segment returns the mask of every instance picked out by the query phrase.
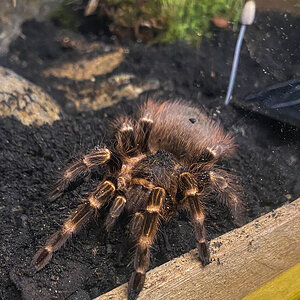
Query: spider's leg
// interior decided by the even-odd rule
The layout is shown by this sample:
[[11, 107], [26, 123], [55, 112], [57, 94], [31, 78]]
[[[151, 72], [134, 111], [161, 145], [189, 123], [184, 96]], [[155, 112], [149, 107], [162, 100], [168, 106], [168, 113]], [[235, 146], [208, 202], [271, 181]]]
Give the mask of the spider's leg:
[[93, 167], [98, 166], [104, 164], [110, 160], [112, 154], [110, 150], [104, 147], [104, 148], [95, 149], [84, 155], [81, 159], [76, 161], [67, 168], [62, 175], [60, 179], [58, 179], [53, 188], [49, 196], [50, 200], [54, 200], [61, 196], [65, 189], [69, 188], [69, 185], [77, 181], [77, 180], [85, 178], [90, 175], [91, 171]]
[[221, 133], [218, 129], [217, 131], [215, 131], [214, 135], [210, 137], [212, 141], [215, 140], [219, 142], [213, 142], [213, 146], [212, 144], [211, 146], [206, 148], [215, 159], [218, 159], [222, 157], [226, 157], [231, 155], [234, 152], [235, 148], [235, 144], [234, 146], [232, 135], [228, 133], [228, 134]]
[[42, 269], [50, 260], [54, 252], [61, 248], [64, 243], [75, 233], [79, 231], [86, 222], [90, 220], [91, 216], [96, 213], [97, 209], [99, 209], [110, 200], [114, 195], [115, 190], [115, 186], [109, 181], [104, 181], [99, 184], [94, 192], [90, 194], [87, 200], [84, 204], [79, 205], [77, 208], [66, 221], [65, 221], [60, 230], [53, 234], [46, 242], [45, 246], [38, 251], [35, 255], [32, 261], [32, 265], [38, 270]]
[[136, 212], [130, 222], [129, 228], [130, 236], [130, 241], [136, 243], [141, 233], [142, 228], [144, 220], [144, 215], [143, 213], [139, 211], [140, 212]]
[[118, 152], [126, 156], [134, 156], [148, 151], [148, 141], [153, 122], [152, 118], [148, 114], [143, 114], [136, 124], [132, 119], [127, 117], [123, 117], [118, 120], [116, 125], [117, 129], [116, 137], [117, 143], [117, 148]]
[[188, 210], [193, 222], [194, 228], [194, 232], [197, 244], [199, 254], [199, 258], [203, 266], [207, 265], [209, 262], [209, 252], [208, 245], [206, 237], [206, 230], [204, 224], [205, 217], [205, 213], [203, 205], [201, 200], [203, 196], [201, 190], [200, 192], [196, 179], [191, 173], [185, 172], [179, 175], [179, 184], [184, 196], [183, 203], [184, 207]]
[[213, 191], [217, 191], [217, 200], [229, 207], [231, 213], [235, 224], [241, 227], [245, 223], [246, 219], [246, 211], [244, 203], [240, 200], [239, 195], [239, 191], [238, 186], [235, 182], [235, 178], [230, 174], [223, 170], [219, 169], [215, 169], [212, 171], [208, 172], [209, 176], [209, 182]]
[[214, 146], [207, 147], [203, 149], [197, 155], [197, 163], [192, 165], [193, 166], [189, 169], [192, 174], [207, 172], [212, 169], [219, 159], [224, 156], [225, 157], [229, 155], [233, 152], [234, 148], [234, 147], [233, 143], [229, 142], [231, 141], [230, 135], [226, 135], [225, 137], [225, 141], [222, 142], [224, 143], [219, 143], [212, 145]]
[[116, 126], [118, 130], [116, 134], [117, 145], [116, 146], [117, 152], [125, 156], [134, 156], [136, 153], [136, 147], [135, 138], [134, 125], [132, 119], [131, 119], [127, 117], [121, 117], [117, 122]]
[[[135, 251], [134, 264], [134, 271], [131, 276], [128, 287], [128, 298], [131, 299], [135, 294], [140, 292], [143, 287], [145, 279], [145, 274], [149, 266], [150, 262], [150, 248], [153, 243], [155, 237], [157, 232], [162, 213], [163, 203], [166, 197], [166, 193], [164, 189], [160, 187], [156, 187], [152, 189], [150, 194], [147, 207], [143, 213], [143, 217], [141, 219], [141, 215], [137, 215], [136, 223], [135, 224], [139, 233], [139, 237], [137, 239], [137, 243]], [[138, 223], [142, 223], [140, 231], [139, 228]]]
[[120, 195], [116, 196], [110, 208], [108, 216], [107, 216], [105, 221], [104, 226], [108, 233], [111, 230], [117, 219], [123, 211], [125, 207], [126, 201], [126, 199], [124, 195]]
[[150, 114], [146, 114], [146, 113], [139, 119], [137, 129], [138, 132], [137, 137], [137, 143], [139, 150], [143, 153], [148, 152], [149, 150], [148, 142], [150, 134], [153, 124], [153, 120]]

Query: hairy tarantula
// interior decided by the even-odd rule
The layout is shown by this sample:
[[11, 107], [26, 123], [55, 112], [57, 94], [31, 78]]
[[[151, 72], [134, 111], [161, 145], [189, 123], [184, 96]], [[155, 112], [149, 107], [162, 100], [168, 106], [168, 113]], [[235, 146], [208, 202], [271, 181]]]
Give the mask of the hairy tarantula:
[[168, 221], [176, 211], [184, 209], [189, 212], [194, 228], [194, 232], [200, 259], [203, 266], [209, 263], [209, 253], [204, 224], [205, 214], [203, 199], [213, 193], [218, 195], [218, 199], [229, 208], [234, 219], [238, 221], [242, 220], [244, 208], [236, 193], [237, 187], [231, 175], [225, 171], [220, 169], [216, 164], [219, 159], [230, 155], [234, 150], [233, 138], [229, 133], [225, 134], [219, 125], [208, 118], [205, 113], [189, 104], [181, 101], [154, 102], [148, 99], [139, 110], [139, 118], [135, 120], [127, 116], [120, 117], [112, 124], [115, 131], [115, 138], [111, 144], [107, 146], [95, 148], [67, 168], [56, 184], [50, 196], [53, 200], [59, 197], [70, 185], [79, 179], [88, 177], [93, 169], [105, 164], [106, 170], [104, 178], [93, 192], [84, 200], [64, 223], [59, 231], [53, 234], [46, 242], [45, 246], [36, 253], [33, 259], [33, 264], [37, 270], [42, 269], [51, 259], [53, 252], [57, 251], [61, 246], [102, 208], [109, 205], [109, 212], [104, 222], [105, 230], [110, 231], [121, 213], [125, 212], [133, 217], [130, 222], [130, 237], [135, 243], [134, 270], [129, 281], [128, 296], [138, 293], [143, 287], [147, 270], [150, 262], [150, 248], [154, 241], [157, 232], [162, 221]]

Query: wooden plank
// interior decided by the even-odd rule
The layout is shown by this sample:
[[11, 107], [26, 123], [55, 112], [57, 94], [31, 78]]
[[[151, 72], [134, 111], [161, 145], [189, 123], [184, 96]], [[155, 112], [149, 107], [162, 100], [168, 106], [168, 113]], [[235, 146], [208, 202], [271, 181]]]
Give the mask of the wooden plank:
[[300, 262], [297, 265], [282, 273], [270, 281], [254, 292], [250, 294], [243, 298], [243, 300], [256, 300], [260, 299], [267, 300], [295, 300], [300, 299]]
[[[207, 299], [240, 299], [257, 289], [281, 273], [300, 262], [300, 198], [293, 202], [265, 215], [242, 227], [234, 230], [211, 241], [210, 247], [212, 263], [202, 269], [197, 257], [197, 251], [193, 250], [186, 254], [148, 272], [146, 278], [145, 287], [137, 299], [149, 300], [170, 299], [192, 300]], [[95, 299], [96, 300], [126, 299], [127, 289], [127, 283]]]

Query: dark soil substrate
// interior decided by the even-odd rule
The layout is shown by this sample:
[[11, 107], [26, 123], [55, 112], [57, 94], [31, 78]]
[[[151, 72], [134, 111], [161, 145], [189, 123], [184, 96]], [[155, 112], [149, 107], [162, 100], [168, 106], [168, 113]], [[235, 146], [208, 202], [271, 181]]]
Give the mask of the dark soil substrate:
[[[26, 39], [20, 38], [12, 44], [8, 56], [0, 59], [1, 64], [8, 67], [41, 86], [57, 100], [65, 111], [64, 118], [50, 126], [26, 127], [14, 118], [0, 119], [0, 164], [1, 184], [0, 188], [1, 264], [0, 299], [91, 299], [127, 281], [132, 269], [130, 253], [124, 254], [124, 229], [127, 221], [124, 217], [110, 235], [105, 237], [96, 222], [92, 222], [59, 251], [55, 253], [53, 259], [42, 271], [35, 273], [30, 269], [30, 262], [38, 247], [42, 245], [47, 237], [55, 231], [72, 208], [76, 207], [80, 195], [92, 190], [101, 177], [101, 173], [74, 190], [69, 192], [54, 202], [49, 202], [47, 195], [49, 187], [61, 169], [74, 157], [106, 139], [108, 125], [115, 116], [125, 111], [130, 114], [136, 110], [139, 101], [123, 101], [117, 105], [93, 112], [69, 113], [68, 102], [59, 92], [51, 87], [56, 79], [46, 79], [39, 75], [42, 70], [56, 63], [78, 59], [80, 54], [71, 49], [65, 50], [54, 38], [54, 34], [58, 29], [49, 24], [31, 21], [23, 25], [23, 33]], [[236, 134], [237, 151], [233, 158], [221, 164], [238, 176], [244, 191], [243, 198], [247, 206], [249, 221], [299, 196], [300, 192], [299, 171], [300, 167], [299, 154], [300, 137], [299, 130], [261, 116], [241, 110], [234, 106], [222, 107], [230, 66], [236, 36], [229, 31], [215, 32], [212, 40], [204, 40], [199, 51], [180, 44], [155, 47], [149, 47], [132, 43], [128, 43], [129, 53], [125, 60], [113, 73], [133, 73], [142, 79], [155, 78], [159, 79], [166, 98], [185, 98], [204, 107], [210, 115], [221, 120], [226, 129]], [[186, 214], [179, 214], [163, 227], [152, 250], [151, 269], [194, 248], [195, 244], [192, 227]], [[262, 71], [264, 67], [249, 56], [248, 48], [244, 45], [235, 96], [241, 97], [253, 91], [254, 86], [258, 90], [277, 82], [276, 76]], [[234, 229], [228, 211], [210, 199], [207, 204], [209, 210], [206, 224], [211, 238]], [[290, 74], [281, 73], [288, 79]], [[164, 89], [169, 84], [174, 88]], [[12, 56], [19, 56], [17, 62]], [[97, 223], [101, 224], [101, 215]]]

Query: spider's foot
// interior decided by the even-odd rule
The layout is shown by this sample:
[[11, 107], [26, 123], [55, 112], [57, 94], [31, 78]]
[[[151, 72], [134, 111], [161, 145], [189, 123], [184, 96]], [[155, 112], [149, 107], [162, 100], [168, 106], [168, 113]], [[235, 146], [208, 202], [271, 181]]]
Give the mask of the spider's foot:
[[128, 300], [135, 300], [138, 296], [144, 285], [146, 275], [143, 273], [138, 272], [134, 271], [131, 276], [128, 286]]
[[138, 296], [140, 292], [140, 290], [137, 291], [131, 290], [132, 291], [128, 291], [128, 300], [133, 300], [137, 299]]
[[204, 243], [198, 243], [197, 247], [198, 251], [199, 258], [200, 262], [201, 260], [202, 266], [205, 266], [210, 263], [210, 256], [209, 252], [208, 245], [205, 241]]
[[169, 241], [168, 237], [165, 231], [166, 230], [162, 230], [162, 233], [165, 245], [166, 250], [169, 252], [173, 249], [172, 248]]
[[56, 187], [49, 193], [48, 197], [51, 202], [56, 200], [58, 198], [63, 194], [63, 190], [58, 187]]
[[44, 267], [49, 261], [52, 257], [53, 252], [48, 250], [45, 246], [44, 248], [40, 249], [35, 255], [31, 263], [32, 266], [38, 271]]

